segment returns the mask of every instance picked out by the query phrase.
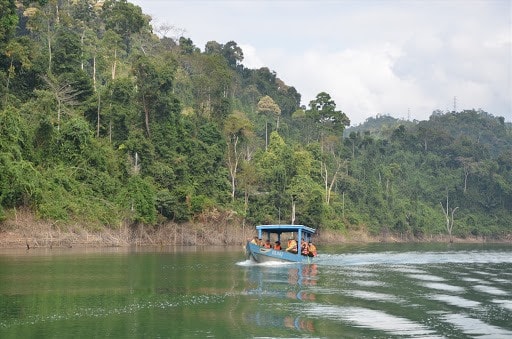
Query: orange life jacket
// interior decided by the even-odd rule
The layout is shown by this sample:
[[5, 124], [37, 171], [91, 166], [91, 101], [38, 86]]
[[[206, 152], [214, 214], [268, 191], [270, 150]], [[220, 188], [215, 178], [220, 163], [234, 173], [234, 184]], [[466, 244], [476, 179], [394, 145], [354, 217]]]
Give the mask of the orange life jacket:
[[317, 256], [317, 250], [315, 245], [311, 244], [309, 246], [308, 252], [309, 250], [309, 254], [314, 255], [312, 256]]
[[289, 240], [288, 243], [288, 248], [287, 246], [286, 251], [295, 251], [296, 253], [297, 249], [297, 242], [294, 240]]
[[306, 255], [308, 255], [308, 247], [306, 242], [303, 242], [301, 245], [301, 254]]

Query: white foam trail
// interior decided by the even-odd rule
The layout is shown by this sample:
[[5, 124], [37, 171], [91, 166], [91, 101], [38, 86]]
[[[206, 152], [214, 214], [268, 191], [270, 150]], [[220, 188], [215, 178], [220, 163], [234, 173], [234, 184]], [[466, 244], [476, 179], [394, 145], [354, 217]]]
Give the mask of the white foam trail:
[[260, 263], [255, 262], [249, 259], [247, 259], [247, 260], [235, 263], [239, 266], [249, 267], [254, 266], [273, 267], [277, 267], [295, 265], [298, 263], [291, 262], [287, 262], [271, 261]]
[[368, 253], [332, 254], [325, 254], [321, 255], [316, 263], [320, 265], [343, 266], [376, 265], [408, 265], [437, 264], [455, 263], [468, 264], [485, 264], [512, 263], [512, 256], [509, 251], [489, 251], [485, 252], [475, 251], [455, 251], [433, 252], [390, 252]]

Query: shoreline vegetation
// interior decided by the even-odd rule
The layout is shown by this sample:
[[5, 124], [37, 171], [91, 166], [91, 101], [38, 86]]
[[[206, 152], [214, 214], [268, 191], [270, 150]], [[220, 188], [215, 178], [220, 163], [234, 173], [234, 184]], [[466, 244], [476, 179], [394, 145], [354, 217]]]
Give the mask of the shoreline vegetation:
[[380, 113], [357, 125], [327, 91], [306, 98], [268, 66], [251, 68], [244, 65], [244, 52], [236, 41], [210, 41], [199, 47], [180, 29], [168, 31], [152, 26], [151, 17], [129, 1], [96, 1], [97, 6], [90, 6], [88, 1], [10, 1], [0, 1], [0, 246], [46, 247], [180, 245], [237, 245], [254, 235], [254, 224], [296, 223], [318, 228], [317, 243], [500, 241], [512, 238], [512, 123], [481, 109], [442, 110], [434, 108], [427, 120], [406, 119]]
[[[144, 225], [123, 225], [115, 229], [111, 229], [103, 227], [92, 231], [89, 226], [84, 223], [63, 223], [37, 219], [33, 213], [26, 211], [21, 211], [0, 223], [0, 248], [26, 248], [27, 250], [36, 248], [107, 247], [152, 246], [203, 246], [242, 245], [256, 234], [253, 225], [244, 225], [238, 218], [223, 216], [216, 219], [196, 221], [182, 224], [167, 222], [156, 227]], [[380, 243], [450, 242], [448, 234], [429, 235], [421, 238], [400, 234], [387, 234], [372, 235], [363, 230], [353, 230], [346, 232], [319, 229], [314, 238], [316, 243], [321, 245], [332, 244], [367, 243]], [[453, 237], [453, 243], [512, 243], [512, 233], [502, 238], [470, 237], [461, 238]]]

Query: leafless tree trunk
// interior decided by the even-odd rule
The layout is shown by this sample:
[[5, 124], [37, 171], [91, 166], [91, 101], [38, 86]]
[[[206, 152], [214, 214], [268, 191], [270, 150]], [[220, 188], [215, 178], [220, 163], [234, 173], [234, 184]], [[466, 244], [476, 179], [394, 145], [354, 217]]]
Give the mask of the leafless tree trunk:
[[337, 176], [341, 167], [341, 161], [338, 161], [336, 170], [333, 173], [331, 178], [329, 178], [327, 164], [323, 163], [321, 164], [322, 166], [322, 176], [324, 180], [325, 192], [325, 200], [327, 205], [329, 205], [333, 187], [337, 179]]
[[96, 134], [97, 138], [99, 138], [100, 132], [100, 113], [101, 101], [101, 97], [100, 93], [98, 93], [98, 97], [97, 114], [97, 129]]
[[292, 207], [291, 224], [293, 225], [295, 224], [296, 212], [295, 214], [296, 210], [296, 204], [294, 200], [293, 199], [292, 197]]
[[75, 90], [70, 83], [66, 82], [59, 83], [55, 78], [47, 76], [43, 76], [43, 79], [46, 83], [54, 95], [57, 102], [57, 130], [60, 130], [61, 117], [67, 108], [67, 106], [74, 106], [78, 105], [77, 96], [80, 95], [80, 91]]
[[84, 44], [85, 32], [85, 28], [82, 32], [80, 42], [81, 40], [81, 50], [82, 48], [81, 55], [81, 70], [84, 70]]
[[97, 84], [96, 77], [97, 77], [96, 72], [96, 55], [94, 55], [93, 58], [93, 85], [94, 91], [97, 91], [96, 82]]
[[150, 129], [149, 116], [149, 109], [147, 106], [146, 99], [144, 95], [142, 97], [143, 103], [143, 107], [145, 115], [145, 125], [148, 136], [149, 137], [151, 137]]
[[444, 207], [442, 203], [440, 203], [444, 213], [446, 220], [446, 228], [449, 235], [449, 239], [450, 243], [453, 243], [452, 230], [453, 230], [454, 220], [454, 214], [458, 207], [453, 208], [455, 209], [449, 208], [449, 202], [448, 195], [447, 193], [446, 202], [446, 208]]
[[115, 80], [116, 73], [117, 59], [117, 49], [114, 49], [114, 59], [111, 70], [112, 76], [112, 80]]
[[238, 165], [242, 155], [242, 153], [237, 151], [237, 147], [239, 139], [238, 135], [232, 133], [231, 138], [231, 143], [228, 144], [228, 154], [227, 161], [231, 179], [232, 191], [231, 193], [232, 197], [233, 202], [235, 198], [236, 184], [236, 174], [238, 169]]
[[475, 166], [475, 163], [474, 163], [472, 158], [459, 157], [455, 160], [457, 160], [463, 165], [464, 177], [464, 185], [463, 192], [466, 193], [467, 189], [468, 176], [472, 171]]
[[52, 53], [51, 34], [51, 28], [50, 21], [48, 21], [47, 33], [48, 35], [47, 41], [48, 45], [48, 73], [51, 74], [52, 57]]

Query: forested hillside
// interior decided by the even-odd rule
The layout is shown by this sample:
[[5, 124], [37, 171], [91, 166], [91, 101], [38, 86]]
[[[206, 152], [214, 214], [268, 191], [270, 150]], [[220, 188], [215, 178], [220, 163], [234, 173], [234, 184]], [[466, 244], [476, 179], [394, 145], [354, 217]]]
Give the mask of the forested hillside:
[[93, 230], [133, 225], [164, 227], [169, 222], [191, 222], [212, 214], [232, 215], [247, 224], [295, 222], [322, 229], [393, 234], [420, 238], [446, 232], [453, 221], [453, 235], [504, 237], [512, 231], [512, 128], [510, 123], [481, 110], [450, 112], [434, 111], [428, 121], [404, 121], [385, 116], [370, 119], [356, 129], [345, 130], [350, 124], [350, 112], [343, 112], [326, 91], [306, 100], [310, 104], [301, 107], [301, 96], [293, 86], [286, 84], [269, 68], [249, 69], [243, 65], [243, 51], [234, 41], [222, 42], [210, 41], [204, 46], [195, 46], [190, 37], [172, 37], [172, 26], [152, 27], [148, 16], [138, 7], [126, 1], [56, 0], [24, 1], [0, 0], [0, 218], [4, 220], [20, 209], [29, 209], [39, 218], [67, 223], [82, 220]]

